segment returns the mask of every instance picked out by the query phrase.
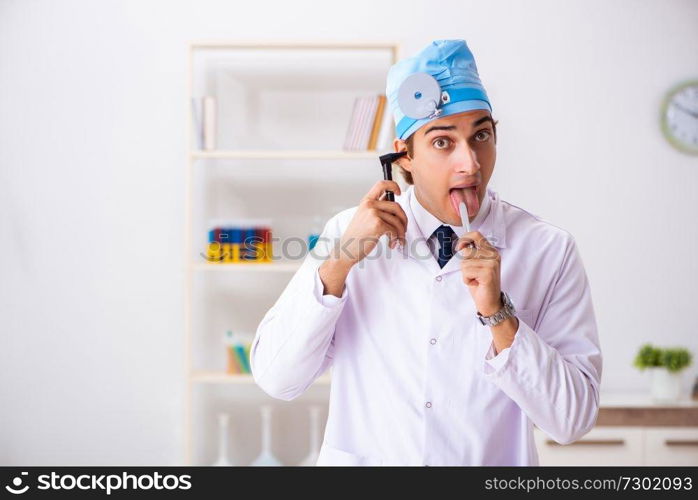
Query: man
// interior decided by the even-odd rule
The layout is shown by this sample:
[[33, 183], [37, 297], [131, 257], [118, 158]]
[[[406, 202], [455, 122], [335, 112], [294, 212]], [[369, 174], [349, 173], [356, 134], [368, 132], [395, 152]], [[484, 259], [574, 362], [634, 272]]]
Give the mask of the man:
[[[409, 151], [398, 161], [409, 187], [404, 193], [394, 181], [378, 181], [357, 206], [331, 217], [317, 245], [259, 325], [251, 350], [252, 371], [257, 384], [271, 396], [289, 401], [304, 392], [315, 379], [332, 366], [329, 414], [318, 465], [538, 465], [538, 457], [533, 438], [534, 424], [562, 445], [579, 439], [594, 426], [598, 410], [602, 361], [589, 285], [574, 239], [569, 233], [503, 200], [487, 186], [495, 165], [495, 127], [487, 94], [482, 86], [472, 54], [463, 40], [436, 40], [414, 57], [399, 61], [389, 71], [386, 92], [396, 124], [395, 151]], [[433, 90], [437, 81], [435, 102], [426, 116], [412, 105]], [[470, 233], [458, 212], [459, 202], [466, 202]], [[386, 198], [386, 191], [395, 192], [395, 202]]]

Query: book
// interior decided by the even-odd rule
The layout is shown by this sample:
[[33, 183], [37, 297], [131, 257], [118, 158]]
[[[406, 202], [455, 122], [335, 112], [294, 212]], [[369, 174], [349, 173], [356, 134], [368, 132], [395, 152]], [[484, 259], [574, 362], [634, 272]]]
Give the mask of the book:
[[353, 135], [356, 125], [358, 118], [358, 111], [360, 100], [359, 98], [355, 98], [353, 103], [352, 112], [346, 134], [343, 149], [346, 150], [350, 150], [352, 142]]
[[381, 124], [376, 146], [378, 150], [383, 151], [388, 150], [392, 151], [392, 142], [395, 137], [394, 124], [394, 120], [392, 114], [390, 113], [386, 101], [385, 111], [382, 118], [382, 124]]
[[365, 97], [358, 97], [359, 103], [358, 107], [357, 118], [354, 129], [353, 128], [352, 139], [350, 145], [350, 150], [355, 150], [359, 149], [361, 129], [364, 118], [367, 113], [368, 109], [368, 105]]
[[227, 358], [227, 368], [226, 372], [230, 374], [238, 374], [242, 373], [242, 371], [235, 348], [233, 345], [226, 346]]
[[377, 141], [382, 121], [383, 114], [385, 110], [386, 99], [385, 95], [378, 95], [377, 109], [374, 115], [372, 126], [367, 148], [369, 150], [376, 150]]
[[236, 344], [234, 347], [243, 373], [247, 373], [247, 374], [251, 373], [250, 367], [249, 365], [249, 361], [246, 357], [244, 346], [240, 344]]
[[367, 103], [367, 112], [363, 119], [359, 145], [358, 150], [367, 150], [368, 148], [374, 118], [378, 104], [378, 96], [366, 97]]
[[215, 98], [210, 96], [203, 97], [203, 150], [216, 150], [216, 117]]
[[202, 116], [203, 112], [202, 99], [197, 97], [191, 97], [192, 111], [192, 119], [195, 149], [202, 149], [204, 144], [203, 139], [203, 118]]

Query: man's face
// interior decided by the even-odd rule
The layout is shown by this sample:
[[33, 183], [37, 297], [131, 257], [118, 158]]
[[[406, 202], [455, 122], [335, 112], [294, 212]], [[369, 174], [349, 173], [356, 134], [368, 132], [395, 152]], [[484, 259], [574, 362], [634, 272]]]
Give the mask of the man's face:
[[[398, 160], [400, 166], [412, 174], [415, 194], [419, 202], [431, 213], [446, 224], [462, 225], [457, 205], [461, 200], [466, 202], [470, 221], [475, 218], [486, 192], [486, 188], [493, 171], [496, 158], [496, 150], [493, 125], [490, 112], [486, 110], [473, 110], [436, 119], [423, 126], [413, 134], [413, 158], [404, 157]], [[406, 150], [403, 140], [395, 139], [394, 143], [395, 151]], [[473, 184], [477, 185], [473, 188], [465, 188]]]

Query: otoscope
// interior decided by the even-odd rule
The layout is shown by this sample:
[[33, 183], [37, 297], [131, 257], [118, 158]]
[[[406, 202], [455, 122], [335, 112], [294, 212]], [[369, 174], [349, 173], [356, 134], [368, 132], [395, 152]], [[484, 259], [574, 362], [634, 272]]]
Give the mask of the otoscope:
[[[400, 151], [402, 152], [384, 154], [379, 157], [380, 162], [382, 166], [384, 180], [392, 180], [392, 163], [399, 158], [407, 154], [407, 151]], [[391, 191], [386, 191], [386, 200], [390, 201], [394, 201], [394, 193]]]

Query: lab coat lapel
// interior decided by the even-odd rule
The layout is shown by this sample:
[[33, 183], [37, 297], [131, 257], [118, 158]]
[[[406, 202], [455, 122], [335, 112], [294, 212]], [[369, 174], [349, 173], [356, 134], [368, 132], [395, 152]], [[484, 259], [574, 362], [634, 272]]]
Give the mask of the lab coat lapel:
[[422, 265], [430, 274], [434, 276], [442, 274], [442, 270], [439, 266], [428, 245], [426, 237], [422, 234], [418, 226], [416, 218], [411, 208], [411, 197], [414, 196], [414, 186], [410, 186], [403, 197], [402, 195], [399, 201], [408, 219], [405, 237], [407, 243], [403, 249], [403, 255], [416, 261]]

